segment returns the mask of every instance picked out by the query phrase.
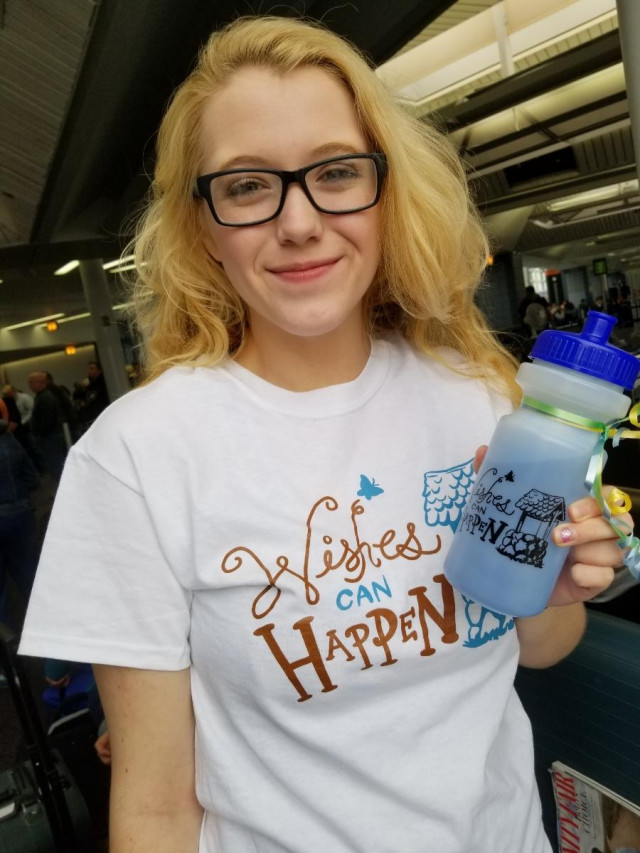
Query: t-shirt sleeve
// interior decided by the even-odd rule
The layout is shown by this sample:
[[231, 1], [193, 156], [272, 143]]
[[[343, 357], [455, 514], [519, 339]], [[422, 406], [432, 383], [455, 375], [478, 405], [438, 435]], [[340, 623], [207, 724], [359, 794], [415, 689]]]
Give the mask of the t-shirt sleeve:
[[190, 664], [189, 638], [191, 593], [180, 585], [163, 550], [147, 504], [135, 485], [125, 483], [81, 450], [71, 448], [49, 523], [19, 649], [22, 654], [142, 668], [175, 670], [184, 668]]

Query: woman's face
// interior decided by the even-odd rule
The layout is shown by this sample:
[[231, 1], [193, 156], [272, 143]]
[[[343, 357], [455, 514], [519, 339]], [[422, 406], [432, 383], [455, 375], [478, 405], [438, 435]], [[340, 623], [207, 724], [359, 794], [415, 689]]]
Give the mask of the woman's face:
[[[244, 227], [226, 227], [217, 223], [204, 203], [202, 210], [204, 237], [211, 255], [223, 265], [229, 280], [249, 308], [251, 335], [273, 345], [283, 334], [309, 338], [333, 333], [362, 335], [363, 321], [361, 304], [378, 267], [380, 251], [378, 206], [352, 214], [323, 214], [314, 208], [298, 184], [291, 184], [279, 217], [263, 224]], [[350, 94], [335, 78], [321, 69], [303, 68], [282, 76], [264, 69], [248, 67], [238, 71], [232, 79], [209, 99], [204, 108], [201, 133], [203, 156], [200, 175], [235, 167], [294, 170], [340, 154], [368, 153], [369, 147], [360, 129]]]

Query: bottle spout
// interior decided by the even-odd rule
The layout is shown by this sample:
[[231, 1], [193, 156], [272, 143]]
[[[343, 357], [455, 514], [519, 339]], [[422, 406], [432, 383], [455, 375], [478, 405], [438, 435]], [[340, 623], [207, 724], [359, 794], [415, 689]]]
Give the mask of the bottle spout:
[[596, 343], [606, 345], [612, 332], [613, 327], [617, 322], [616, 318], [606, 313], [590, 310], [587, 314], [580, 337]]
[[640, 371], [640, 362], [634, 355], [623, 350], [608, 342], [613, 328], [616, 323], [616, 318], [605, 313], [592, 310], [587, 314], [582, 332], [578, 333], [549, 329], [542, 332], [537, 338], [530, 352], [530, 357], [534, 362], [538, 359], [583, 373], [625, 389], [633, 388]]

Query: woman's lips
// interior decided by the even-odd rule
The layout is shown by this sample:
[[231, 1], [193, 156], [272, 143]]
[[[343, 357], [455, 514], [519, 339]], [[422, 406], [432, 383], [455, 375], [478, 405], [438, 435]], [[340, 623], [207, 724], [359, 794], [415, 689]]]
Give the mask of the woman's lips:
[[339, 258], [295, 264], [270, 268], [271, 273], [286, 281], [293, 283], [311, 281], [319, 278], [332, 269], [339, 260]]

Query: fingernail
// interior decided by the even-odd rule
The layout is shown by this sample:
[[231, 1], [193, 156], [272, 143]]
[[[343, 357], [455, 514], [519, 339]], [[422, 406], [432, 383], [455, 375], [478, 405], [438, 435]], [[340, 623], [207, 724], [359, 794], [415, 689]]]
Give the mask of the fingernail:
[[564, 544], [572, 541], [573, 537], [573, 532], [569, 527], [565, 526], [560, 529], [559, 536], [560, 541]]

